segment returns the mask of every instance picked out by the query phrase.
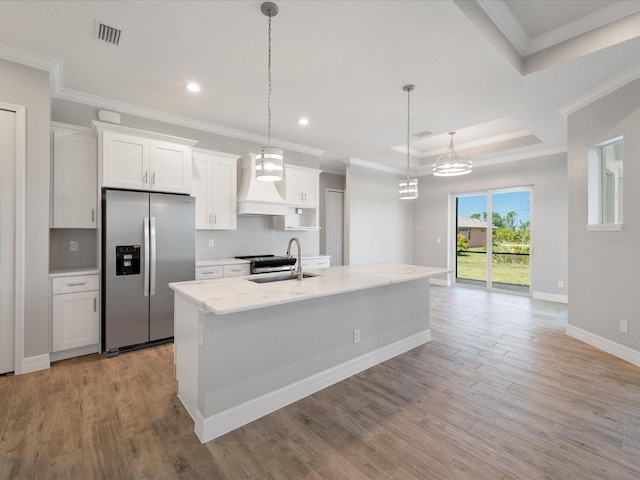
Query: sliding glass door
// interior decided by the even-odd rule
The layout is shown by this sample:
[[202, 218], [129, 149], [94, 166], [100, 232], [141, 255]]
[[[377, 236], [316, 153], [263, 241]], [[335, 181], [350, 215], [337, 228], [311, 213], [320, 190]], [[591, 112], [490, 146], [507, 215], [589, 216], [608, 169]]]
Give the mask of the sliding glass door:
[[531, 192], [528, 188], [490, 191], [471, 195], [458, 195], [455, 199], [455, 221], [456, 283], [478, 286], [493, 290], [505, 290], [528, 294], [530, 290], [530, 233], [531, 227], [530, 214]]

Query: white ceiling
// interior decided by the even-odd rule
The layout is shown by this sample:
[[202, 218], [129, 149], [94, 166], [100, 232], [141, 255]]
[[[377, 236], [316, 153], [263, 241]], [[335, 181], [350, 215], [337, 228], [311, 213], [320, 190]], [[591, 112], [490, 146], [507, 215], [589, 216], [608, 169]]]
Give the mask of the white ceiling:
[[[411, 95], [411, 134], [430, 131], [429, 137], [411, 137], [412, 171], [427, 174], [434, 159], [448, 147], [450, 131], [458, 131], [454, 139], [457, 149], [474, 158], [474, 167], [505, 161], [525, 159], [566, 150], [566, 111], [597, 96], [597, 91], [640, 76], [640, 1], [445, 0], [441, 1], [277, 1], [280, 12], [272, 21], [273, 51], [272, 143], [296, 150], [321, 153], [321, 169], [340, 171], [344, 159], [355, 158], [402, 172], [406, 165], [407, 97], [402, 87], [409, 82], [417, 86]], [[267, 18], [260, 11], [261, 1], [3, 1], [0, 19], [0, 57], [50, 69], [54, 74], [54, 97], [173, 122], [263, 142], [267, 123]], [[95, 20], [123, 30], [119, 47], [94, 38]], [[188, 81], [198, 81], [203, 89], [198, 95], [188, 93], [184, 87]], [[310, 124], [304, 128], [296, 123], [301, 116], [309, 117]]]

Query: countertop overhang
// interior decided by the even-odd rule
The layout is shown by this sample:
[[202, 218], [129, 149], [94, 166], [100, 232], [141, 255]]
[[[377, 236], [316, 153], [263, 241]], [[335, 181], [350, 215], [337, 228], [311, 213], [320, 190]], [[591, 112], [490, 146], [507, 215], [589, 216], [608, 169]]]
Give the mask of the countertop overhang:
[[203, 311], [221, 315], [228, 314], [337, 294], [426, 278], [451, 272], [447, 269], [434, 267], [398, 264], [363, 264], [308, 270], [316, 276], [305, 278], [301, 281], [295, 279], [268, 283], [255, 283], [250, 280], [260, 277], [278, 275], [282, 273], [268, 274], [173, 283], [169, 285], [176, 293], [188, 298]]

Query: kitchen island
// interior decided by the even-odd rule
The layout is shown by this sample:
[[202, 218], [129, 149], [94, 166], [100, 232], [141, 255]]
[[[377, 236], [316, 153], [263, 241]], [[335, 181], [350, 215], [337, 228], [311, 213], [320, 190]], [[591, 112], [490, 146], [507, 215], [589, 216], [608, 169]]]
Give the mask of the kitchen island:
[[304, 273], [314, 275], [303, 279], [261, 283], [254, 282], [280, 273], [169, 284], [175, 293], [175, 356], [178, 396], [195, 422], [195, 431], [201, 442], [206, 442], [359, 372], [430, 341], [429, 314], [429, 277], [446, 273], [447, 269], [407, 265], [369, 264], [313, 270]]

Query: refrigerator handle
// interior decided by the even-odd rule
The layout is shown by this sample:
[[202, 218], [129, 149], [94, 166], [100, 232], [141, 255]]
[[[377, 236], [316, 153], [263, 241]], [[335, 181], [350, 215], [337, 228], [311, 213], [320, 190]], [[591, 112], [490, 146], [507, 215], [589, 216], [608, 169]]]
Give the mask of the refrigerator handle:
[[144, 269], [143, 273], [144, 279], [144, 283], [143, 292], [144, 296], [149, 296], [149, 257], [150, 253], [149, 246], [149, 217], [144, 217]]
[[155, 295], [156, 279], [156, 221], [155, 217], [150, 217], [150, 241], [151, 245], [150, 254], [151, 258], [150, 279], [150, 295]]

